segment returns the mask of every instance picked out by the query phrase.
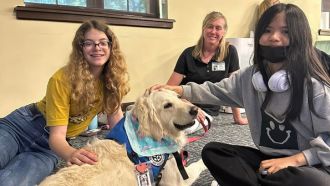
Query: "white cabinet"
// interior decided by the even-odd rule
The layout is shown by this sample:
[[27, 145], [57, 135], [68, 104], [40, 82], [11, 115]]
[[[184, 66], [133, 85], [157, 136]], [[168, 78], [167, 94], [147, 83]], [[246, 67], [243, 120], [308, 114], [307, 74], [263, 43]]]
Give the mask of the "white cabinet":
[[253, 58], [254, 42], [254, 38], [227, 38], [226, 40], [231, 44], [235, 46], [237, 50], [239, 58], [240, 68], [244, 68], [249, 66], [253, 64]]

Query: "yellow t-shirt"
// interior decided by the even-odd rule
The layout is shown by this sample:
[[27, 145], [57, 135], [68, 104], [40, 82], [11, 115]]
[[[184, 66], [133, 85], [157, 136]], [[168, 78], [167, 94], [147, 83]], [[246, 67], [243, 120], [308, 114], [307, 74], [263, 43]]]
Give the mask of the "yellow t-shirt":
[[[73, 103], [71, 99], [71, 88], [69, 79], [64, 75], [64, 67], [56, 72], [50, 79], [47, 86], [47, 90], [46, 95], [42, 100], [37, 103], [38, 110], [46, 117], [47, 126], [63, 126], [67, 125], [67, 137], [73, 137], [78, 135], [86, 129], [90, 123], [94, 116], [101, 112], [102, 106], [100, 99], [96, 102], [95, 107], [90, 110], [84, 115], [81, 116], [82, 113], [79, 113], [78, 109], [78, 105]], [[100, 82], [97, 93], [100, 98], [103, 93], [102, 90], [103, 85]]]

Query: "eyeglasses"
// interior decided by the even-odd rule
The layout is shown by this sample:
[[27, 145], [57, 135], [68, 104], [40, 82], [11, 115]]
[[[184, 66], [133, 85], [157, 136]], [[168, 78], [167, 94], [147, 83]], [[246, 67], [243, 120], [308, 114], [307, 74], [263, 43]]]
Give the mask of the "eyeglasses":
[[97, 43], [91, 40], [87, 40], [81, 43], [81, 45], [86, 49], [92, 49], [97, 47], [95, 46], [97, 46], [102, 49], [108, 48], [111, 44], [111, 42], [107, 40], [102, 40], [98, 42], [100, 43]]

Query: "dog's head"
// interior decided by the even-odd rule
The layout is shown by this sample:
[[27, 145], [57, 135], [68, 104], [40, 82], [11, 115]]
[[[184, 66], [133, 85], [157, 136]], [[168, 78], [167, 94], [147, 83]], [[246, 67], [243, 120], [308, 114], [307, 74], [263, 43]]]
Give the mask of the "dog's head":
[[175, 92], [164, 89], [154, 91], [146, 91], [144, 95], [138, 98], [133, 108], [132, 112], [137, 118], [140, 124], [139, 129], [139, 134], [143, 136], [150, 136], [157, 140], [159, 140], [166, 136], [170, 137], [175, 140], [183, 133], [182, 130], [192, 126], [196, 117], [198, 112], [198, 108], [190, 103], [179, 98]]

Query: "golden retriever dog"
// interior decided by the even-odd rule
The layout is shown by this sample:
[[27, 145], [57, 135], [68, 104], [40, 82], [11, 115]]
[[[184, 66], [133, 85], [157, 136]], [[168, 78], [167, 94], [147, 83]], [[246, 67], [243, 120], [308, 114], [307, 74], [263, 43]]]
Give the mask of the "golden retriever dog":
[[[91, 165], [85, 164], [80, 166], [74, 165], [61, 169], [56, 173], [47, 177], [39, 186], [110, 186], [129, 186], [138, 185], [136, 174], [136, 169], [134, 164], [128, 157], [125, 145], [122, 145], [112, 140], [95, 140], [87, 144], [85, 148], [98, 154], [98, 161], [96, 165]], [[137, 132], [139, 136], [148, 136], [158, 141], [166, 137], [175, 141], [178, 147], [177, 151], [180, 151], [187, 141], [186, 137], [183, 130], [193, 125], [198, 112], [198, 108], [187, 102], [179, 99], [176, 93], [172, 91], [163, 89], [156, 91], [147, 91], [144, 95], [139, 97], [131, 109], [131, 112], [139, 123]], [[159, 182], [159, 186], [187, 186], [192, 184], [206, 168], [201, 159], [185, 168], [189, 178], [184, 180], [179, 170], [175, 159], [171, 154], [161, 172], [162, 177]]]

